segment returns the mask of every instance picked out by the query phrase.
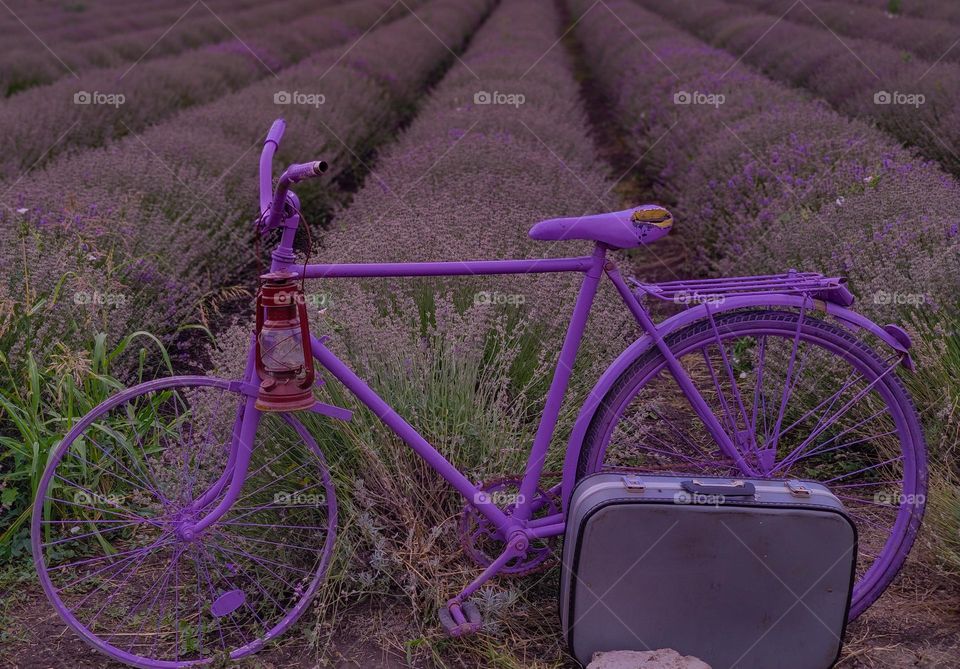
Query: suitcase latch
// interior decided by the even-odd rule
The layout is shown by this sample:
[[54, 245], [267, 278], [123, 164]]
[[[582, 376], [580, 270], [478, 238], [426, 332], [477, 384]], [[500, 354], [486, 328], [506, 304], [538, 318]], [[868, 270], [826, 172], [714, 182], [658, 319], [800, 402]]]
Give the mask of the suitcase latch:
[[798, 480], [786, 480], [786, 486], [788, 490], [793, 496], [807, 498], [812, 495], [811, 489]]
[[623, 484], [626, 489], [634, 491], [643, 492], [645, 489], [645, 484], [639, 476], [633, 475], [623, 475], [622, 480]]

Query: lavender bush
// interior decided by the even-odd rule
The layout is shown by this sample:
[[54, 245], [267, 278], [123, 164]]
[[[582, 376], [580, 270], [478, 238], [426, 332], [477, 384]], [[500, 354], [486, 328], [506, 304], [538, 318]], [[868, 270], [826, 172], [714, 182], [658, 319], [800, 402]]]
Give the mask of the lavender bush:
[[[327, 50], [282, 73], [280, 79], [260, 83], [101, 150], [89, 151], [54, 161], [50, 167], [14, 185], [2, 214], [3, 248], [10, 257], [65, 257], [73, 260], [66, 264], [39, 263], [48, 280], [36, 284], [49, 293], [60, 277], [68, 274], [67, 296], [79, 291], [74, 276], [111, 278], [112, 292], [125, 295], [123, 308], [111, 310], [115, 337], [131, 324], [168, 334], [184, 320], [195, 320], [204, 300], [217, 297], [241, 268], [248, 267], [251, 260], [250, 238], [255, 202], [256, 165], [252, 159], [272, 118], [285, 114], [291, 126], [280, 160], [302, 160], [304, 155], [325, 156], [334, 166], [334, 176], [349, 173], [366, 153], [389, 134], [435, 70], [451, 57], [446, 45], [460, 44], [487, 11], [489, 0], [466, 3], [437, 0], [396, 22], [373, 31], [343, 58], [343, 46]], [[276, 105], [273, 97], [281, 90], [320, 92], [330, 100], [323, 105]], [[310, 196], [314, 208], [331, 206], [341, 194], [336, 182]], [[23, 294], [23, 273], [13, 274], [6, 293], [14, 299]], [[88, 305], [69, 302], [63, 308], [79, 312], [64, 323], [83, 322]], [[49, 324], [51, 334], [69, 341], [72, 328]], [[393, 76], [395, 62], [384, 51], [407, 64], [399, 76]]]
[[[13, 48], [36, 44], [36, 39], [28, 32], [22, 33], [22, 22], [27, 23], [40, 38], [46, 41], [78, 42], [122, 30], [130, 31], [159, 26], [168, 27], [184, 11], [184, 7], [175, 0], [158, 0], [139, 12], [120, 12], [125, 3], [119, 0], [104, 0], [95, 4], [85, 3], [67, 4], [56, 6], [32, 2], [6, 2], [8, 9], [0, 18], [0, 29], [7, 31], [7, 43]], [[233, 8], [251, 6], [249, 0], [243, 0]], [[210, 6], [217, 8], [222, 7], [224, 3], [215, 1]]]
[[[662, 19], [627, 1], [610, 6], [653, 51], [648, 51], [611, 13], [588, 12], [579, 28], [598, 77], [616, 101], [618, 115], [632, 130], [639, 154], [648, 152], [651, 168], [694, 231], [691, 241], [707, 249], [722, 271], [775, 271], [790, 267], [847, 274], [864, 301], [864, 309], [879, 317], [892, 317], [910, 306], [883, 299], [883, 293], [918, 293], [929, 304], [952, 303], [960, 272], [947, 260], [960, 244], [956, 229], [960, 192], [957, 182], [930, 163], [917, 158], [865, 124], [847, 120], [813, 100], [740, 67], [733, 70], [734, 58], [686, 35]], [[573, 2], [576, 15], [588, 9], [589, 3]]]
[[[179, 17], [183, 15], [186, 8], [180, 0], [153, 0], [147, 7], [139, 8], [137, 12], [121, 11], [130, 7], [129, 2], [122, 0], [101, 0], [53, 5], [29, 0], [22, 1], [9, 0], [4, 3], [10, 9], [0, 17], [0, 27], [7, 29], [22, 27], [21, 21], [28, 24], [43, 39], [63, 39], [71, 41], [80, 41], [122, 30], [133, 31], [150, 27], [167, 27]], [[244, 9], [259, 4], [254, 0], [206, 0], [206, 4], [215, 11]], [[32, 37], [13, 30], [9, 36], [11, 44], [28, 43]]]
[[[207, 10], [200, 5], [187, 13], [181, 5], [158, 16], [156, 24], [141, 30], [113, 32], [111, 22], [96, 21], [95, 28], [80, 41], [63, 43], [56, 32], [45, 37], [42, 46], [26, 31], [30, 39], [19, 48], [9, 45], [0, 58], [0, 96], [8, 96], [32, 87], [49, 83], [92, 68], [110, 67], [169, 55], [234, 38], [238, 31], [252, 40], [264, 22], [276, 21], [279, 12], [306, 9], [311, 6], [301, 0], [288, 0], [276, 4], [248, 7], [244, 5]], [[23, 34], [22, 25], [10, 31], [19, 36]]]
[[951, 0], [924, 0], [920, 1], [888, 0], [842, 0], [843, 4], [850, 6], [868, 6], [874, 8], [883, 8], [893, 17], [902, 16], [944, 21], [952, 23], [960, 23], [960, 6]]
[[[259, 27], [250, 39], [228, 41], [165, 58], [160, 58], [137, 65], [91, 71], [16, 95], [0, 108], [0, 181], [16, 179], [24, 170], [33, 169], [72, 149], [98, 146], [114, 138], [134, 133], [190, 107], [212, 102], [278, 72], [315, 53], [318, 44], [328, 49], [356, 39], [376, 22], [384, 26], [403, 12], [386, 0], [361, 0], [303, 15], [304, 0], [269, 6], [274, 20]], [[297, 31], [290, 34], [288, 18], [292, 14], [298, 15]]]
[[667, 4], [644, 0], [636, 0], [642, 5], [674, 21], [715, 45], [727, 50], [771, 77], [809, 90], [824, 99], [844, 114], [873, 122], [903, 142], [915, 146], [927, 157], [937, 161], [954, 174], [960, 174], [960, 158], [953, 148], [960, 140], [960, 63], [920, 61], [895, 48], [869, 40], [846, 38], [840, 40], [821, 25], [814, 27], [778, 19], [775, 15], [750, 12], [722, 0], [679, 0]]
[[905, 16], [892, 20], [891, 15], [883, 3], [874, 2], [869, 5], [857, 6], [829, 0], [806, 0], [801, 4], [788, 0], [732, 0], [734, 4], [747, 6], [755, 10], [821, 29], [825, 26], [839, 35], [872, 40], [899, 49], [928, 61], [930, 65], [938, 61], [960, 61], [960, 53], [953, 48], [957, 37], [957, 27], [941, 19]]
[[[631, 2], [610, 2], [610, 12], [589, 11], [588, 0], [571, 0], [574, 18], [584, 16], [576, 27], [594, 74], [614, 101], [615, 110], [665, 199], [675, 201], [682, 232], [708, 268], [724, 273], [769, 273], [792, 267], [846, 275], [860, 298], [857, 309], [879, 319], [892, 319], [913, 329], [921, 375], [908, 377], [926, 422], [928, 442], [936, 458], [948, 461], [956, 443], [958, 300], [960, 241], [960, 185], [934, 163], [920, 159], [871, 126], [842, 117], [822, 103], [739, 66], [731, 55], [712, 48]], [[943, 511], [936, 546], [948, 561], [955, 560], [955, 542], [947, 538], [958, 530], [957, 518]], [[931, 482], [934, 509], [952, 508], [946, 498], [952, 475], [937, 475]], [[691, 13], [707, 5], [685, 5]], [[711, 19], [696, 14], [706, 25]]]

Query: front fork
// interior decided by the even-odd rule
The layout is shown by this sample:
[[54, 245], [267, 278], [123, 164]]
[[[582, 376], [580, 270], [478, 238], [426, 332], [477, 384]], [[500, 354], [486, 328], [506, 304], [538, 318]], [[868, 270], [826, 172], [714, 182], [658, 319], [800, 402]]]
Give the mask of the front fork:
[[642, 329], [649, 334], [657, 348], [665, 359], [669, 370], [692, 407], [724, 454], [733, 460], [745, 476], [758, 476], [759, 472], [747, 462], [710, 407], [697, 387], [672, 351], [646, 310], [624, 281], [614, 264], [608, 263], [605, 268], [606, 273], [616, 287], [626, 305], [637, 320]]
[[[252, 454], [254, 441], [261, 417], [261, 412], [255, 407], [256, 393], [247, 393], [244, 400], [238, 407], [231, 435], [230, 450], [224, 471], [218, 480], [190, 505], [188, 514], [178, 530], [179, 535], [185, 540], [192, 540], [226, 513], [238, 498], [247, 474]], [[254, 342], [252, 340], [243, 377], [245, 384], [252, 384], [256, 378]], [[212, 502], [218, 498], [226, 487], [227, 492], [219, 504], [204, 515], [200, 515]]]

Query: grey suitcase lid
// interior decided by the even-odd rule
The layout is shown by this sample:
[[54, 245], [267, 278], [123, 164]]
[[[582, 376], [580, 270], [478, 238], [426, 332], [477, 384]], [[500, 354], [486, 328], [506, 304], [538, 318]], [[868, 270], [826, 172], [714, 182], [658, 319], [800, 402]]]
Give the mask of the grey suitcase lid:
[[[572, 653], [582, 662], [590, 661], [577, 653], [574, 631], [579, 619], [570, 624], [576, 604], [576, 589], [579, 584], [585, 528], [592, 518], [603, 510], [637, 504], [668, 509], [677, 505], [699, 511], [719, 509], [732, 511], [752, 506], [751, 516], [772, 518], [780, 514], [816, 515], [834, 519], [833, 523], [849, 529], [852, 544], [844, 610], [837, 641], [835, 655], [831, 662], [821, 666], [831, 666], [839, 656], [846, 627], [846, 612], [849, 608], [855, 576], [857, 547], [857, 529], [839, 500], [824, 486], [817, 482], [793, 480], [735, 479], [686, 475], [642, 474], [607, 472], [587, 476], [576, 485], [567, 508], [567, 528], [563, 550], [563, 570], [561, 576], [560, 613], [564, 634]], [[644, 598], [643, 603], [654, 608], [661, 606], [661, 602]], [[734, 606], [725, 619], [728, 623], [736, 613]], [[847, 566], [841, 562], [834, 565], [841, 571]], [[677, 555], [677, 562], [681, 564], [686, 556]], [[691, 652], [685, 648], [675, 648], [682, 652]], [[817, 553], [817, 547], [810, 547], [811, 552]], [[659, 592], [662, 598], [668, 595], [664, 592]], [[594, 599], [601, 601], [605, 594]], [[621, 583], [616, 590], [624, 589]]]

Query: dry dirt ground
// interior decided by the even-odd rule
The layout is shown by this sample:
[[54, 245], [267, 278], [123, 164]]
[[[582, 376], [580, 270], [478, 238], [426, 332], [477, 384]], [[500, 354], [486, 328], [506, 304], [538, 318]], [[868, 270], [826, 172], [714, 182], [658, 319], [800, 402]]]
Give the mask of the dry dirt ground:
[[[960, 669], [960, 583], [947, 578], [914, 559], [910, 561], [897, 581], [868, 612], [848, 628], [842, 659], [837, 666], [843, 669]], [[421, 659], [408, 659], [403, 632], [410, 627], [399, 609], [365, 607], [341, 617], [337, 628], [331, 636], [334, 641], [323, 654], [311, 647], [303, 635], [310, 623], [304, 620], [279, 643], [238, 666], [254, 669], [333, 667], [337, 669], [427, 667], [436, 665]], [[124, 666], [111, 661], [88, 646], [59, 620], [32, 575], [24, 575], [0, 586], [0, 667], [15, 669], [119, 669]], [[541, 658], [555, 666], [576, 666], [557, 658]], [[544, 610], [550, 611], [554, 608], [550, 602], [544, 602]]]

